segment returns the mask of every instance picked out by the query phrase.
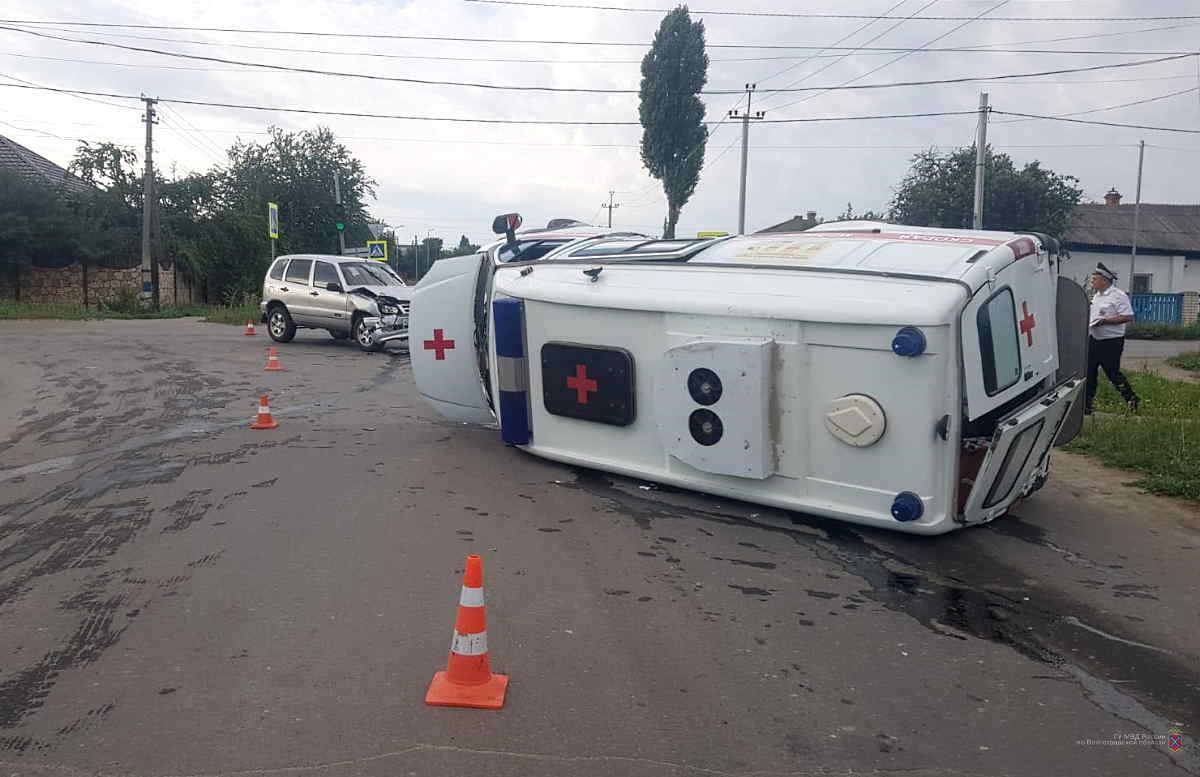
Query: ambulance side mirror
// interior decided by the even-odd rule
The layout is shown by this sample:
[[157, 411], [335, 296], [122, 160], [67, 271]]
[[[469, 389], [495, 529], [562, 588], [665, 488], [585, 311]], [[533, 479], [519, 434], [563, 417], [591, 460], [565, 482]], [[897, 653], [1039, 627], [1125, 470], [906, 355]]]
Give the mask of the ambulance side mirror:
[[493, 222], [492, 229], [495, 234], [504, 234], [509, 243], [515, 242], [515, 231], [522, 225], [522, 219], [520, 214], [514, 213], [498, 215]]

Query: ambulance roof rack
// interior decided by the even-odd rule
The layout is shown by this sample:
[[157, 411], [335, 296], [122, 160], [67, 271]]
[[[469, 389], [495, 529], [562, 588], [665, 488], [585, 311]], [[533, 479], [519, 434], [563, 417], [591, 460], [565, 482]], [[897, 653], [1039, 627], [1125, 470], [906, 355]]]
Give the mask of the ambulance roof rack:
[[592, 261], [605, 258], [616, 259], [666, 261], [685, 261], [700, 248], [723, 238], [648, 239], [642, 236], [609, 236], [585, 244], [557, 258], [568, 259], [587, 259]]

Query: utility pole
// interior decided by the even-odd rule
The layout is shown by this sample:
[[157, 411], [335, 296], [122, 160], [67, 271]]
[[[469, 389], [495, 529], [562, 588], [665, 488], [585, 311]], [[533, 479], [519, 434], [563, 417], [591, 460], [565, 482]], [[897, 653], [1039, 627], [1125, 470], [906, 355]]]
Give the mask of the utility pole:
[[1143, 139], [1139, 145], [1138, 169], [1135, 202], [1133, 232], [1131, 243], [1131, 259], [1129, 285], [1129, 292], [1134, 293], [1134, 276], [1137, 254], [1137, 248], [1140, 230], [1140, 207], [1143, 165], [1145, 144]]
[[[342, 199], [340, 189], [340, 173], [336, 170], [334, 174], [335, 201], [338, 206], [338, 218], [342, 220], [345, 216], [342, 206]], [[345, 251], [344, 230], [345, 222], [341, 221], [338, 226], [339, 255], [344, 255]]]
[[152, 128], [157, 121], [155, 105], [158, 99], [141, 96], [145, 104], [145, 113], [142, 119], [146, 126], [143, 207], [141, 274], [142, 288], [141, 295], [143, 299], [149, 298], [156, 310], [159, 305], [159, 299], [157, 263], [153, 261], [151, 246], [151, 233], [152, 211], [155, 202], [153, 172], [153, 137]]
[[983, 229], [984, 190], [986, 170], [986, 136], [989, 107], [987, 92], [981, 92], [979, 102], [979, 114], [976, 145], [976, 158], [973, 215], [972, 227], [976, 230]]
[[747, 181], [749, 126], [751, 119], [762, 119], [766, 113], [760, 110], [752, 113], [750, 109], [752, 94], [756, 88], [756, 83], [745, 83], [746, 97], [746, 109], [744, 113], [734, 109], [728, 112], [729, 117], [742, 119], [742, 127], [741, 170], [739, 197], [739, 205], [738, 234], [745, 234], [746, 189]]
[[601, 207], [607, 209], [608, 213], [608, 228], [612, 229], [612, 213], [613, 209], [620, 207], [620, 203], [614, 204], [613, 200], [615, 193], [614, 189], [609, 191], [610, 196], [609, 201], [606, 205], [602, 203]]

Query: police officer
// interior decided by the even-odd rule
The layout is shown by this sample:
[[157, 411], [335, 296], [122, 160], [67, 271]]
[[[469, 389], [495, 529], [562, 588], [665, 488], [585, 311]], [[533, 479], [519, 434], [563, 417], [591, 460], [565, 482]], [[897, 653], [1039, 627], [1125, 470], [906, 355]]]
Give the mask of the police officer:
[[1100, 367], [1126, 402], [1130, 410], [1136, 411], [1140, 400], [1119, 368], [1124, 345], [1126, 325], [1134, 320], [1133, 311], [1128, 295], [1115, 285], [1117, 275], [1102, 263], [1098, 263], [1091, 277], [1091, 285], [1095, 292], [1091, 302], [1089, 318], [1089, 333], [1088, 366], [1086, 386], [1085, 414], [1092, 414]]

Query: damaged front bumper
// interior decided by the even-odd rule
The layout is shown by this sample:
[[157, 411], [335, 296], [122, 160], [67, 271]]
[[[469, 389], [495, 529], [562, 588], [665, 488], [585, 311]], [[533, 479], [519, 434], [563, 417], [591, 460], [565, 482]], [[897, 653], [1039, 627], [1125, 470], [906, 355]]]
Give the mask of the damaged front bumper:
[[398, 341], [407, 344], [409, 335], [409, 324], [407, 315], [389, 315], [387, 316], [368, 316], [363, 319], [364, 326], [368, 331], [373, 345], [380, 345], [390, 342]]

